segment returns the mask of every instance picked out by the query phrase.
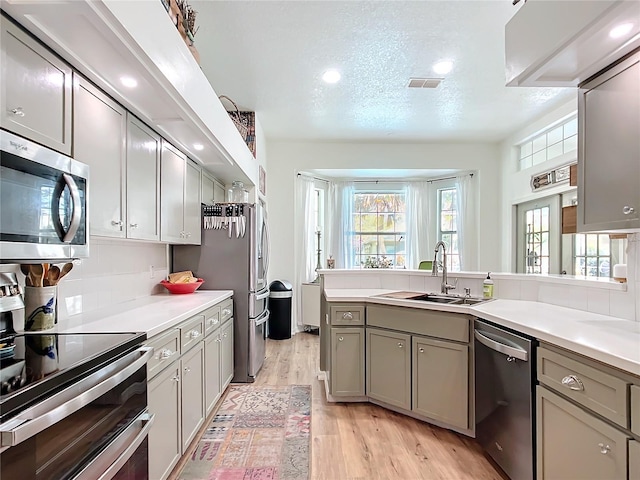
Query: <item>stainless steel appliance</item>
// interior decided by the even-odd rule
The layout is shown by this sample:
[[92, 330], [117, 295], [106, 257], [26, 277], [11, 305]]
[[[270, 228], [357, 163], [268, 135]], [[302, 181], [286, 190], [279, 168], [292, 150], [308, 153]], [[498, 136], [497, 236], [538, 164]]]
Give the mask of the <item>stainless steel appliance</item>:
[[476, 401], [476, 438], [481, 445], [512, 480], [528, 480], [534, 478], [535, 455], [534, 451], [535, 419], [534, 391], [535, 377], [535, 352], [536, 340], [476, 319], [475, 324], [475, 379]]
[[66, 156], [0, 129], [0, 250], [2, 254], [1, 262], [56, 260], [84, 257], [89, 256], [88, 221], [88, 189], [89, 167]]
[[0, 478], [29, 479], [116, 479], [139, 480], [148, 478], [148, 431], [153, 420], [147, 411], [147, 363], [153, 349], [141, 346], [147, 335], [134, 333], [108, 334], [16, 333], [4, 322], [4, 328], [0, 337], [0, 343], [14, 347], [9, 354], [0, 355]]
[[234, 382], [253, 382], [263, 364], [265, 356], [266, 323], [270, 317], [267, 302], [269, 294], [267, 280], [269, 245], [266, 212], [263, 205], [259, 204], [219, 204], [204, 207], [203, 225], [201, 246], [173, 246], [173, 271], [191, 270], [197, 276], [206, 280], [201, 289], [229, 289], [234, 291]]

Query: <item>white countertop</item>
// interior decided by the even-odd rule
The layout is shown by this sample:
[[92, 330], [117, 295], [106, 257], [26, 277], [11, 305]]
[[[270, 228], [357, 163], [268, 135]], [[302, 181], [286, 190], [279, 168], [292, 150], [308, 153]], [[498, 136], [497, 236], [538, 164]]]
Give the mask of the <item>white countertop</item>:
[[425, 304], [417, 301], [374, 297], [376, 295], [391, 293], [398, 290], [366, 289], [326, 289], [325, 294], [328, 301], [339, 302], [362, 302], [393, 305], [444, 311], [466, 313], [527, 334], [545, 342], [562, 347], [633, 374], [640, 376], [640, 322], [631, 321], [543, 303], [529, 301], [497, 299], [471, 307], [440, 304]]
[[188, 294], [181, 295], [165, 294], [154, 295], [129, 302], [119, 304], [109, 311], [101, 310], [93, 311], [87, 314], [74, 317], [74, 322], [79, 325], [57, 330], [66, 333], [101, 333], [124, 332], [145, 332], [148, 339], [165, 330], [174, 326], [207, 308], [216, 304], [232, 296], [234, 291], [228, 290], [203, 290]]

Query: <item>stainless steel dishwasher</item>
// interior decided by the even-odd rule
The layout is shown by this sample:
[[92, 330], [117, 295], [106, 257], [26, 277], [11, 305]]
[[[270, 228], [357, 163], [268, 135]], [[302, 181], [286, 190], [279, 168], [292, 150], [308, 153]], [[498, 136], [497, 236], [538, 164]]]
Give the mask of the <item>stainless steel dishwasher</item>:
[[535, 339], [511, 332], [480, 320], [475, 320], [475, 345], [476, 438], [485, 450], [512, 480], [532, 480], [534, 476], [535, 415], [534, 394], [535, 372]]

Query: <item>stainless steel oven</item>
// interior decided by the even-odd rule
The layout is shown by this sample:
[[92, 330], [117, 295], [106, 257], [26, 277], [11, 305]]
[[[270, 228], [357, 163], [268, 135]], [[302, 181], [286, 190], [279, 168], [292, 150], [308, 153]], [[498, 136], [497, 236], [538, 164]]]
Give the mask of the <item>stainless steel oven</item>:
[[88, 166], [47, 148], [0, 129], [0, 249], [2, 253], [2, 261], [56, 260], [84, 257], [89, 255], [88, 230]]
[[2, 386], [0, 432], [0, 478], [28, 480], [97, 479], [148, 480], [148, 432], [154, 418], [147, 412], [147, 362], [153, 350], [139, 345], [147, 337], [143, 334], [25, 334], [12, 336], [15, 355], [1, 360]]

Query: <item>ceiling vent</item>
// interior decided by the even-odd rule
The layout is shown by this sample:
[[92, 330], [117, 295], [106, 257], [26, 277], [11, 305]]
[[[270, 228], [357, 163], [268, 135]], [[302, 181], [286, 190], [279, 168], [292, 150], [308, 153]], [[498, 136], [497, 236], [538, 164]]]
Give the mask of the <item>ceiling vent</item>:
[[410, 78], [409, 81], [408, 88], [437, 88], [443, 80], [443, 78]]

